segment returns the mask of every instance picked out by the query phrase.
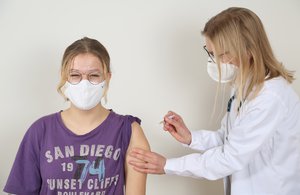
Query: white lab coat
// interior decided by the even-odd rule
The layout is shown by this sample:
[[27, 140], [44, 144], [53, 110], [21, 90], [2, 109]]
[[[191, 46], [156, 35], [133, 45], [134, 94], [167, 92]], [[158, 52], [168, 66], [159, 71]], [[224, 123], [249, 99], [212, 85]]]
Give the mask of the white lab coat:
[[192, 141], [189, 147], [202, 152], [184, 156], [180, 158], [168, 159], [164, 168], [166, 174], [186, 176], [214, 180], [231, 176], [231, 195], [300, 195], [300, 103], [299, 98], [290, 85], [281, 77], [266, 81], [263, 88], [256, 98], [250, 101], [245, 101], [242, 106], [238, 116], [234, 100], [229, 115], [229, 125], [228, 136], [226, 132], [226, 125], [227, 113], [223, 119], [221, 127], [218, 131], [199, 130], [201, 131], [192, 131]]

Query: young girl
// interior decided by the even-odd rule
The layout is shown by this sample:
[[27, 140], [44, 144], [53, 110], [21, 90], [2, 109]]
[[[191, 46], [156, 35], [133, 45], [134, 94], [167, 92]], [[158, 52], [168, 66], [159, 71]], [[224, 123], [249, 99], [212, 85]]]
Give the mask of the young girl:
[[12, 194], [33, 195], [79, 195], [83, 194], [96, 195], [145, 195], [146, 175], [135, 171], [128, 165], [127, 154], [132, 147], [139, 147], [149, 150], [148, 142], [141, 128], [139, 119], [129, 115], [123, 116], [105, 108], [101, 104], [101, 99], [106, 97], [111, 75], [109, 54], [102, 44], [96, 40], [85, 37], [72, 43], [65, 51], [62, 62], [61, 73], [61, 80], [58, 86], [58, 91], [71, 103], [68, 109], [43, 117], [33, 123], [24, 136], [6, 185], [4, 191]]
[[246, 8], [229, 8], [216, 15], [207, 22], [203, 31], [206, 44], [205, 48], [209, 56], [208, 69], [209, 75], [215, 80], [222, 83], [230, 82], [232, 86], [232, 96], [228, 103], [227, 112], [218, 131], [203, 130], [190, 132], [179, 115], [173, 112], [166, 113], [165, 119], [164, 130], [168, 131], [175, 139], [193, 149], [204, 152], [187, 155], [180, 158], [168, 159], [156, 153], [137, 149], [132, 152], [132, 156], [145, 162], [131, 162], [135, 169], [143, 173], [165, 174], [171, 174], [208, 179], [212, 180], [224, 178], [225, 190], [226, 194], [239, 195], [295, 195], [300, 193], [300, 102], [298, 96], [290, 85], [294, 79], [293, 74], [285, 69], [283, 65], [276, 60], [261, 22], [256, 14]]

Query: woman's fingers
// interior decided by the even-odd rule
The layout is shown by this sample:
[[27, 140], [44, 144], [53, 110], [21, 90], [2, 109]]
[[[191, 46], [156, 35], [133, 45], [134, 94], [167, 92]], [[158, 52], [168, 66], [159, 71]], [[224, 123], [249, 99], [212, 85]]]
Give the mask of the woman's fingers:
[[131, 156], [142, 161], [147, 162], [153, 162], [153, 160], [154, 156], [152, 152], [138, 148], [133, 148], [130, 153], [130, 157]]
[[157, 169], [157, 165], [156, 167], [153, 163], [150, 162], [140, 161], [139, 161], [132, 160], [128, 162], [135, 167], [142, 169], [155, 170]]
[[174, 112], [173, 111], [169, 111], [164, 117], [164, 124], [163, 128], [165, 131], [169, 131], [170, 133], [172, 132], [176, 132], [177, 130], [177, 128], [179, 128], [182, 122], [181, 122], [182, 120], [180, 116]]
[[173, 127], [175, 126], [170, 125], [169, 123], [165, 123], [163, 129], [166, 131], [173, 132], [171, 131], [175, 131], [177, 130]]
[[166, 123], [167, 125], [168, 123], [169, 128], [177, 129], [178, 127], [178, 122], [174, 119], [167, 118], [165, 119]]
[[172, 111], [168, 111], [168, 112], [165, 116], [165, 118], [173, 119], [177, 121], [181, 120], [181, 116], [176, 113]]
[[164, 172], [162, 172], [162, 173], [157, 171], [153, 169], [141, 168], [137, 166], [135, 166], [135, 165], [131, 163], [129, 164], [133, 165], [133, 169], [139, 172], [147, 174], [164, 174]]
[[[178, 141], [185, 144], [190, 144], [191, 142], [191, 134], [180, 115], [179, 115], [174, 112], [170, 111], [165, 115], [164, 119], [165, 121], [164, 126], [164, 130], [167, 131]], [[171, 116], [173, 117], [170, 117]]]
[[129, 160], [129, 164], [131, 164], [137, 172], [138, 171], [144, 173], [160, 174], [164, 174], [164, 169], [165, 161], [166, 161], [164, 157], [156, 153], [148, 151], [139, 148], [136, 148], [132, 149], [129, 155], [135, 160]]
[[175, 112], [169, 111], [164, 118], [164, 119], [166, 122], [166, 124], [170, 124], [168, 125], [173, 126], [174, 130], [175, 129], [179, 128], [182, 124], [183, 122], [181, 117], [177, 114]]
[[157, 174], [163, 174], [165, 173], [163, 169], [161, 169], [156, 165], [149, 162], [141, 162], [135, 161], [131, 160], [133, 161], [129, 161], [129, 164], [133, 166], [133, 167], [136, 171], [144, 173]]

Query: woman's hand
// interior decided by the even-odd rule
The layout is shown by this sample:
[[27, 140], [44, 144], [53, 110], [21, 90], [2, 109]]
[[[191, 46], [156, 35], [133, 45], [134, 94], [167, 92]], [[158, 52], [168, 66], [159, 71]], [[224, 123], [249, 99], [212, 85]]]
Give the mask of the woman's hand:
[[189, 145], [191, 142], [191, 134], [180, 115], [179, 115], [174, 112], [170, 111], [165, 115], [164, 120], [164, 125], [163, 129], [166, 131], [167, 131], [178, 141], [184, 144], [185, 144]]
[[161, 155], [154, 152], [149, 151], [138, 148], [134, 148], [130, 151], [129, 156], [130, 154], [129, 164], [133, 166], [134, 170], [135, 170], [142, 173], [157, 174], [165, 174], [164, 167], [166, 163], [166, 158]]

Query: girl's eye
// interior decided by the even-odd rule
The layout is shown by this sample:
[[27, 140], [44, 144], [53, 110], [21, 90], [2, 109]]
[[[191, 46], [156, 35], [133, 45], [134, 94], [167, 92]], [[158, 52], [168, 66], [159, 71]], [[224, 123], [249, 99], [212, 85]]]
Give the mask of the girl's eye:
[[98, 74], [92, 74], [89, 76], [94, 77], [100, 77], [100, 75]]
[[70, 74], [70, 77], [76, 78], [74, 77], [80, 77], [80, 74]]

